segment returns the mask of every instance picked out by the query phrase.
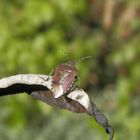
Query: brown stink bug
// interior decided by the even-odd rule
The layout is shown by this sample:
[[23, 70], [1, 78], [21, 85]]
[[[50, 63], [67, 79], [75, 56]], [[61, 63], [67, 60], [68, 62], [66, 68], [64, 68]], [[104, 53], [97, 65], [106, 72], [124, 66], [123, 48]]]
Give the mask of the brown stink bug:
[[52, 80], [53, 86], [52, 84], [53, 89], [52, 89], [54, 97], [57, 98], [71, 90], [73, 87], [74, 82], [77, 80], [77, 70], [74, 63], [72, 62], [67, 62], [69, 63], [59, 64], [55, 70], [55, 73], [53, 77], [53, 82]]
[[[78, 71], [76, 67], [74, 62], [73, 61], [69, 61], [68, 63], [59, 64], [55, 70], [55, 71], [52, 82], [52, 88], [53, 96], [56, 98], [60, 97], [61, 95], [65, 94], [69, 91], [73, 91], [71, 90], [74, 89], [76, 87], [75, 83], [77, 79], [77, 73]], [[88, 57], [81, 58], [79, 61], [79, 62], [86, 59], [90, 58], [92, 56], [86, 56]]]

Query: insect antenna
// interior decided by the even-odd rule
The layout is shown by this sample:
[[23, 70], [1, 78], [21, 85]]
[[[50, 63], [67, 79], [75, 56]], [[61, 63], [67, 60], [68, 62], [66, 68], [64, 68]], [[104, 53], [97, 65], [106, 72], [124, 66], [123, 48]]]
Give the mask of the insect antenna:
[[87, 59], [93, 58], [93, 56], [88, 56], [80, 58], [77, 62], [81, 62]]
[[66, 62], [69, 64], [77, 65], [76, 64], [86, 60], [89, 59], [93, 58], [93, 56], [86, 56], [81, 58], [77, 60], [72, 59], [74, 60], [70, 59], [70, 55], [66, 50], [65, 51], [63, 47], [62, 50], [66, 59]]

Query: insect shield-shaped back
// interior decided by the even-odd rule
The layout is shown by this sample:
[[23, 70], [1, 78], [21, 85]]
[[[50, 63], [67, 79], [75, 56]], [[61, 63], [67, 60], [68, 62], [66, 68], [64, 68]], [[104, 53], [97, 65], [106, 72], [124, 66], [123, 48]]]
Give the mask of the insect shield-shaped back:
[[77, 70], [74, 63], [70, 62], [66, 63], [58, 65], [56, 69], [55, 70], [55, 74], [54, 74], [52, 83], [54, 84], [52, 84], [53, 90], [52, 88], [53, 95], [56, 99], [57, 98], [71, 90], [73, 85], [76, 80], [77, 74]]

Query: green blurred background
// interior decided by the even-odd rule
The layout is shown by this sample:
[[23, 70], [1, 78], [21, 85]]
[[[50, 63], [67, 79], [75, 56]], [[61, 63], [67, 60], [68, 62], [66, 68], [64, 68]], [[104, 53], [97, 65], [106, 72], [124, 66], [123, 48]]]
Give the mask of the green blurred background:
[[[140, 136], [140, 49], [140, 0], [57, 0], [0, 0], [0, 78], [21, 73], [32, 73], [49, 74], [51, 70], [61, 63], [65, 63], [68, 59], [77, 61], [78, 75], [80, 77], [79, 86], [85, 90], [100, 109], [107, 117], [115, 130], [115, 136], [114, 140], [139, 140]], [[35, 100], [25, 94], [21, 94], [13, 96], [0, 97], [0, 140], [78, 140], [108, 140], [108, 136], [102, 128], [92, 118], [87, 115], [81, 114], [77, 114], [51, 107], [46, 104]], [[79, 59], [88, 56], [93, 57], [79, 63]]]

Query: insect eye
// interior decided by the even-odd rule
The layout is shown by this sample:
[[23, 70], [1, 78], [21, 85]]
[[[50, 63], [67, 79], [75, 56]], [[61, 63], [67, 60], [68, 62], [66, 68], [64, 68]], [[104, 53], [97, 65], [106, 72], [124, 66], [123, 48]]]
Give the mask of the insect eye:
[[76, 74], [75, 79], [76, 80], [78, 80], [78, 76]]

